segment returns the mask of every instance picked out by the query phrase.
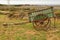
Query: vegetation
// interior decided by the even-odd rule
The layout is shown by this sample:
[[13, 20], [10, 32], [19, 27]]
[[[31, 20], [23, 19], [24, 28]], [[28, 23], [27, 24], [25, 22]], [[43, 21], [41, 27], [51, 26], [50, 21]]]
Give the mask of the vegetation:
[[[0, 14], [0, 40], [49, 40], [49, 38], [51, 38], [51, 37], [53, 38], [53, 37], [56, 38], [57, 40], [60, 40], [60, 36], [59, 36], [60, 35], [60, 32], [59, 31], [60, 31], [60, 19], [58, 19], [58, 21], [56, 22], [56, 30], [59, 30], [59, 31], [56, 32], [54, 32], [55, 30], [43, 31], [42, 29], [41, 31], [37, 31], [34, 28], [32, 23], [26, 23], [21, 25], [12, 25], [12, 24], [11, 25], [10, 24], [8, 26], [3, 26], [3, 23], [18, 23], [18, 22], [25, 22], [25, 21], [28, 21], [28, 19], [25, 18], [25, 19], [16, 19], [16, 18], [10, 19], [10, 18], [8, 18], [8, 15], [3, 15], [3, 14]], [[28, 12], [32, 10], [33, 11], [33, 10], [37, 10], [37, 8], [35, 7], [32, 8], [31, 6], [30, 9], [29, 8], [27, 9], [27, 6], [26, 9], [24, 9], [24, 11], [23, 11], [23, 6], [22, 7], [20, 7], [20, 10], [17, 10], [17, 12], [15, 11], [16, 9], [12, 8], [13, 11], [10, 11], [10, 12], [13, 12], [14, 11], [15, 12], [17, 13], [18, 11], [19, 13], [24, 13], [25, 15], [28, 15]], [[51, 36], [51, 35], [57, 35], [57, 37]], [[28, 11], [25, 11], [25, 10], [28, 10]], [[19, 7], [17, 7], [19, 9]], [[7, 11], [6, 9], [5, 11]], [[53, 31], [52, 33], [51, 31]], [[48, 37], [50, 35], [50, 37]], [[2, 6], [1, 6], [2, 7]], [[12, 6], [11, 7], [12, 7]], [[0, 9], [1, 10], [1, 9]], [[2, 9], [3, 10], [3, 9]], [[33, 9], [33, 10], [32, 9]], [[56, 11], [55, 11], [56, 12]], [[10, 13], [11, 14], [11, 13]], [[13, 14], [13, 13], [12, 13]], [[26, 20], [25, 19], [26, 19]], [[53, 22], [53, 21], [52, 21]], [[53, 40], [53, 39], [52, 39]]]

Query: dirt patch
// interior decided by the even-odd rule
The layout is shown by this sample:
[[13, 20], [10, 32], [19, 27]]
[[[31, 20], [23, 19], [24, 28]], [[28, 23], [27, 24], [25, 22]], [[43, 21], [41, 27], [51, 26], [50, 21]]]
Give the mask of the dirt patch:
[[60, 40], [60, 38], [55, 34], [54, 33], [60, 30], [50, 30], [52, 31], [48, 31], [47, 34], [47, 40]]
[[59, 37], [57, 35], [51, 34], [47, 36], [47, 40], [59, 40]]
[[29, 34], [33, 35], [37, 33], [34, 31], [29, 30], [25, 32], [25, 34]]

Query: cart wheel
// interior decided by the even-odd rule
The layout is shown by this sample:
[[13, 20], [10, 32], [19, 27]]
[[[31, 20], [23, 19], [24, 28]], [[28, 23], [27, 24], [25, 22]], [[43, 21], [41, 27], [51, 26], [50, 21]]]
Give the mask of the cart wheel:
[[43, 17], [43, 19], [38, 19], [40, 20], [33, 21], [34, 28], [37, 30], [46, 30], [48, 26], [49, 22], [50, 19], [45, 15], [42, 14], [38, 15], [34, 18], [36, 18], [37, 16], [41, 16], [42, 18], [42, 15], [46, 17]]

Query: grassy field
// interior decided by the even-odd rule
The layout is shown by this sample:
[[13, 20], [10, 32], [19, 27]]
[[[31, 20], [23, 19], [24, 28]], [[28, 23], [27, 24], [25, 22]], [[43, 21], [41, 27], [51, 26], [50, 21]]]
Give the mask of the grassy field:
[[[44, 31], [40, 30], [42, 31], [36, 31], [34, 28], [32, 23], [25, 24], [19, 25], [12, 25], [4, 26], [1, 24], [5, 23], [18, 22], [23, 22], [21, 20], [11, 19], [13, 20], [8, 19], [6, 15], [0, 15], [0, 40], [60, 40], [60, 35], [59, 37], [60, 33], [59, 30], [60, 32], [60, 20], [59, 22], [60, 19], [57, 19], [56, 23], [56, 27], [58, 27], [54, 30]], [[56, 32], [56, 30], [57, 30], [57, 31]], [[56, 36], [56, 37], [55, 38], [55, 36]]]
[[[23, 20], [17, 19], [19, 20], [15, 19], [11, 19], [11, 20], [6, 16], [8, 15], [1, 15], [0, 13], [0, 40], [60, 40], [60, 19], [57, 19], [56, 22], [56, 27], [57, 28], [46, 31], [41, 30], [39, 31], [35, 30], [32, 23], [30, 23], [19, 25], [13, 25], [3, 26], [3, 23], [10, 23], [21, 22], [26, 21], [28, 20]], [[23, 7], [22, 6], [22, 8], [23, 8]], [[59, 12], [59, 11], [58, 10], [58, 12]], [[52, 22], [53, 22], [53, 21], [52, 20]]]
[[[6, 16], [4, 15], [0, 15], [1, 20], [0, 21], [0, 40], [46, 40], [46, 36], [45, 38], [46, 34], [47, 33], [43, 31], [39, 31], [41, 32], [35, 30], [33, 27], [32, 23], [25, 24], [19, 25], [11, 25], [5, 26], [1, 25], [5, 22], [6, 23], [10, 22], [8, 23], [13, 22], [22, 22], [18, 20], [16, 21], [17, 20], [12, 21], [14, 20], [8, 20]], [[7, 19], [7, 20], [6, 21], [6, 19]]]

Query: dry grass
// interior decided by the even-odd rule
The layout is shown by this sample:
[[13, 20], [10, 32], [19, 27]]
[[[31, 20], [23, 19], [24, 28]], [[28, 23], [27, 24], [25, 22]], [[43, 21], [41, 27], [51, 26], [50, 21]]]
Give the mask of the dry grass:
[[[5, 22], [5, 23], [12, 23], [13, 22], [14, 23], [14, 22], [23, 22], [23, 21], [27, 21], [27, 19], [26, 20], [20, 20], [20, 19], [17, 20], [13, 18], [13, 19], [10, 20], [6, 15], [0, 15], [0, 40], [59, 40], [60, 39], [60, 36], [59, 35], [60, 35], [60, 32], [59, 31], [60, 31], [60, 19], [57, 19], [56, 26], [57, 27], [56, 30], [43, 31], [41, 30], [41, 31], [37, 31], [33, 27], [32, 23], [24, 24], [23, 25], [8, 25], [8, 26], [4, 26], [2, 25]], [[33, 9], [34, 10], [35, 7], [37, 9], [35, 6], [32, 7], [32, 9], [30, 5], [31, 10], [30, 11]], [[58, 31], [55, 31], [58, 30]], [[25, 13], [23, 12], [23, 13]], [[39, 6], [38, 7], [39, 7]], [[23, 8], [23, 7], [22, 7]], [[23, 10], [22, 10], [23, 11]], [[28, 11], [29, 12], [29, 11]]]

